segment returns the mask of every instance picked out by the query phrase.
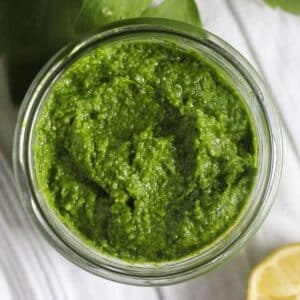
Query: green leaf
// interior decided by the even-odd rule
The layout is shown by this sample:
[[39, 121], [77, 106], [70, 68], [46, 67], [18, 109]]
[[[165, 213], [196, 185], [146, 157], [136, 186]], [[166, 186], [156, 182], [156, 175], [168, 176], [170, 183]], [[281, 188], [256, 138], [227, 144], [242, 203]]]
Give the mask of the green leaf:
[[3, 9], [5, 14], [2, 18], [3, 27], [0, 28], [0, 34], [2, 35], [1, 48], [5, 50], [6, 54], [15, 61], [21, 61], [35, 59], [39, 59], [53, 53], [68, 41], [72, 37], [75, 19], [82, 4], [82, 0], [49, 0], [45, 1], [35, 0], [10, 0], [5, 2]]
[[300, 0], [264, 0], [266, 3], [273, 7], [278, 7], [284, 10], [293, 14], [300, 14]]
[[37, 70], [59, 49], [78, 35], [96, 30], [100, 26], [113, 21], [128, 18], [138, 17], [142, 15], [146, 16], [161, 17], [179, 20], [198, 25], [200, 24], [198, 11], [194, 0], [166, 0], [161, 4], [155, 7], [147, 9], [152, 0], [39, 0], [0, 0], [0, 55], [4, 53], [7, 58], [7, 63], [11, 93], [17, 103], [19, 102]]
[[199, 13], [196, 4], [194, 0], [165, 0], [160, 4], [154, 7], [149, 7], [141, 16], [148, 17], [157, 17], [171, 19], [181, 21], [195, 25], [200, 26], [201, 24]]
[[83, 6], [77, 21], [76, 28], [76, 32], [84, 32], [92, 30], [104, 24], [115, 21], [127, 18], [132, 18], [140, 16], [144, 10], [148, 7], [152, 0], [84, 0]]
[[5, 25], [6, 27], [5, 22], [6, 5], [6, 2], [4, 1], [0, 1], [0, 55], [3, 50], [4, 42], [4, 37], [3, 35], [4, 31], [3, 29]]
[[15, 102], [20, 102], [25, 92], [34, 76], [41, 67], [49, 58], [54, 53], [65, 44], [70, 41], [74, 35], [74, 23], [82, 5], [82, 0], [16, 0], [12, 0], [6, 1], [0, 0], [0, 52], [6, 56], [7, 60], [7, 65], [8, 80], [12, 97]]

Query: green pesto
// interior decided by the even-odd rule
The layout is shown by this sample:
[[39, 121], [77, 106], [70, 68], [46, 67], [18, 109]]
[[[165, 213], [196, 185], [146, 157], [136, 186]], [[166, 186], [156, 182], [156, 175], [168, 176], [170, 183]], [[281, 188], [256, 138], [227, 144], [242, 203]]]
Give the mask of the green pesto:
[[102, 253], [133, 262], [158, 262], [175, 260], [194, 254], [213, 242], [235, 223], [249, 196], [256, 172], [256, 142], [251, 120], [241, 97], [216, 68], [209, 64], [199, 55], [169, 43], [140, 41], [118, 43], [93, 50], [73, 63], [53, 86], [48, 95], [36, 124], [33, 149], [36, 174], [41, 191], [61, 221], [80, 237], [84, 242]]

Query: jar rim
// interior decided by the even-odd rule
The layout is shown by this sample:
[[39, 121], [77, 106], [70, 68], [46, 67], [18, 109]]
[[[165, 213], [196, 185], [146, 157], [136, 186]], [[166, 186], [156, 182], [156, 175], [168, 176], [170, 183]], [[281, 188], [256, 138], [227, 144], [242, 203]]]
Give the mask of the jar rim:
[[[63, 48], [47, 63], [37, 75], [24, 98], [19, 114], [14, 138], [13, 161], [18, 193], [26, 212], [51, 244], [64, 256], [87, 271], [114, 281], [139, 285], [162, 285], [180, 282], [195, 277], [208, 271], [227, 259], [234, 254], [253, 236], [264, 220], [270, 209], [274, 199], [280, 178], [282, 162], [282, 139], [278, 116], [268, 91], [259, 75], [241, 54], [217, 36], [203, 29], [179, 22], [162, 19], [148, 18], [138, 18], [118, 22], [105, 26], [97, 32]], [[125, 262], [94, 251], [88, 246], [76, 239], [76, 235], [66, 228], [51, 211], [47, 211], [46, 206], [41, 206], [41, 197], [36, 190], [37, 185], [34, 179], [33, 165], [31, 152], [32, 140], [32, 134], [37, 116], [47, 90], [57, 79], [66, 66], [72, 64], [82, 54], [93, 47], [98, 47], [101, 43], [111, 41], [113, 37], [122, 39], [126, 36], [139, 33], [148, 35], [154, 32], [160, 35], [164, 34], [182, 39], [207, 48], [214, 56], [218, 55], [226, 61], [230, 70], [239, 75], [239, 80], [243, 79], [249, 86], [253, 92], [252, 106], [248, 105], [250, 111], [255, 106], [263, 124], [254, 124], [261, 126], [260, 131], [266, 136], [260, 137], [261, 147], [259, 155], [264, 155], [260, 161], [264, 169], [264, 174], [261, 173], [259, 195], [252, 191], [248, 203], [248, 207], [254, 196], [260, 200], [249, 216], [240, 216], [230, 229], [231, 238], [226, 240], [224, 235], [207, 246], [207, 250], [199, 252], [197, 256], [190, 256], [183, 260], [173, 261], [163, 264], [134, 264]], [[258, 186], [257, 178], [254, 187]], [[238, 228], [241, 222], [246, 223]]]

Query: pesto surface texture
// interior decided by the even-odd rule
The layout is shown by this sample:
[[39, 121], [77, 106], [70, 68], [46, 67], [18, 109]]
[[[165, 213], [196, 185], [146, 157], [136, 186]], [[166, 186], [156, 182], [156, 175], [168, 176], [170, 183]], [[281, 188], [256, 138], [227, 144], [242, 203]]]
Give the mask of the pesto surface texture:
[[124, 41], [91, 50], [73, 63], [53, 85], [42, 108], [35, 127], [33, 150], [35, 170], [40, 190], [60, 220], [86, 244], [95, 248], [100, 252], [131, 262], [156, 262], [171, 261], [192, 255], [212, 243], [234, 224], [248, 199], [256, 172], [256, 141], [251, 120], [240, 95], [219, 72], [217, 67], [208, 64], [204, 58], [193, 52], [167, 42]]

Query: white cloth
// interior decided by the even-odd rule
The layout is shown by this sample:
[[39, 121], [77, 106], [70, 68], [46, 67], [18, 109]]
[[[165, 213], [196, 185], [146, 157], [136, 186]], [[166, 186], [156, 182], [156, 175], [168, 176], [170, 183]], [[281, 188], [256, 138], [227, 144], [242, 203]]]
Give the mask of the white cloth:
[[284, 125], [283, 131], [284, 139], [284, 164], [282, 178], [276, 201], [266, 221], [254, 238], [235, 258], [208, 274], [191, 281], [173, 286], [158, 288], [147, 288], [128, 286], [108, 281], [90, 274], [73, 265], [62, 257], [46, 243], [40, 235], [28, 222], [16, 196], [11, 169], [11, 157], [12, 137], [16, 116], [16, 110], [10, 101], [3, 64], [0, 59], [0, 148], [1, 152], [0, 157], [0, 299], [57, 300], [107, 299], [120, 300], [127, 299], [190, 300], [195, 299], [212, 300], [231, 299], [245, 299], [247, 279], [250, 271], [256, 263], [272, 250], [286, 243], [300, 241], [300, 137], [298, 133], [300, 129], [300, 41], [300, 18], [265, 5], [262, 0], [197, 0], [204, 27], [222, 37], [242, 52], [257, 68], [265, 76], [280, 110]]

